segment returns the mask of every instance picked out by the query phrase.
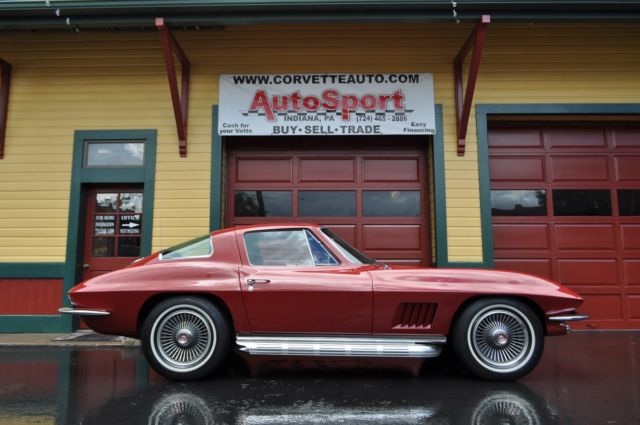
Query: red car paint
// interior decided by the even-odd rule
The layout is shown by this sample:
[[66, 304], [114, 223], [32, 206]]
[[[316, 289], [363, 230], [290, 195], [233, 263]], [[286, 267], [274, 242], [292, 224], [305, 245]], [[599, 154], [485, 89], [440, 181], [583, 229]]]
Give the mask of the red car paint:
[[[156, 253], [125, 268], [82, 282], [68, 293], [77, 308], [98, 309], [110, 312], [108, 317], [85, 317], [87, 325], [98, 332], [138, 337], [143, 317], [155, 300], [176, 295], [194, 294], [214, 299], [229, 311], [236, 333], [274, 333], [408, 335], [447, 335], [457, 312], [469, 300], [485, 296], [505, 296], [523, 299], [534, 305], [540, 316], [574, 310], [583, 302], [579, 295], [559, 284], [530, 275], [495, 270], [404, 267], [390, 267], [382, 265], [354, 265], [334, 249], [317, 225], [298, 224], [242, 226], [212, 233], [214, 252], [210, 257], [161, 260]], [[306, 227], [342, 262], [338, 266], [292, 267], [269, 266], [259, 267], [249, 265], [242, 236], [246, 231]], [[427, 324], [401, 327], [397, 323], [401, 306], [413, 303], [435, 304], [434, 319]], [[545, 321], [547, 335], [566, 333], [565, 327]], [[271, 281], [267, 284], [256, 284], [251, 291], [246, 283], [248, 278]]]

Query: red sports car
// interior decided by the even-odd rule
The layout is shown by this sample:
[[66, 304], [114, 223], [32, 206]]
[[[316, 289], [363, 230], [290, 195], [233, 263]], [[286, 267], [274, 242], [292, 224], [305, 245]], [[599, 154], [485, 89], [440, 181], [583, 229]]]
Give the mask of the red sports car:
[[545, 336], [567, 333], [567, 322], [586, 319], [575, 310], [583, 302], [579, 296], [562, 285], [534, 276], [504, 271], [405, 267], [381, 264], [361, 253], [327, 229], [315, 225], [279, 224], [229, 228], [198, 238], [138, 260], [126, 268], [96, 277], [77, 285], [69, 293], [73, 307], [59, 309], [63, 313], [78, 315], [96, 332], [141, 338], [147, 362], [161, 375], [175, 380], [192, 380], [202, 378], [216, 368], [234, 345], [244, 352], [257, 355], [334, 356], [433, 357], [440, 355], [443, 344], [449, 343], [462, 364], [476, 376], [492, 380], [511, 380], [524, 376], [535, 367], [542, 354]]

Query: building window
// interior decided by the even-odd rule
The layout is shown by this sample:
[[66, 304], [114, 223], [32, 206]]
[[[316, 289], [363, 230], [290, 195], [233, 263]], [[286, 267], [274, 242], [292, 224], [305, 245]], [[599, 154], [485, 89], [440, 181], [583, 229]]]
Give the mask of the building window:
[[389, 191], [363, 191], [363, 215], [369, 217], [416, 217], [420, 215], [420, 191], [404, 191], [393, 190]]
[[610, 190], [558, 189], [553, 191], [553, 207], [555, 216], [610, 216], [612, 215]]
[[640, 216], [640, 189], [624, 189], [618, 190], [618, 194], [619, 216]]
[[292, 191], [235, 191], [234, 196], [234, 215], [237, 217], [290, 217], [292, 214]]
[[547, 216], [546, 190], [531, 189], [533, 190], [491, 190], [491, 207], [493, 216]]
[[304, 217], [327, 217], [356, 216], [356, 191], [300, 191], [298, 195], [298, 200], [299, 216]]
[[83, 168], [104, 167], [144, 167], [144, 159], [145, 143], [141, 141], [86, 141], [84, 145], [84, 161]]

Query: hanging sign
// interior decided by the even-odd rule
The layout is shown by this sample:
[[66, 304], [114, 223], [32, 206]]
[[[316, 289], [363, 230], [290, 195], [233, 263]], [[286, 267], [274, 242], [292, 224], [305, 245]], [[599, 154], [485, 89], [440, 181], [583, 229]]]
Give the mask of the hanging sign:
[[221, 75], [218, 131], [220, 135], [254, 136], [263, 135], [287, 135], [291, 136], [318, 135], [400, 135], [435, 134], [435, 118], [432, 74], [427, 73], [410, 74], [302, 74], [270, 75]]

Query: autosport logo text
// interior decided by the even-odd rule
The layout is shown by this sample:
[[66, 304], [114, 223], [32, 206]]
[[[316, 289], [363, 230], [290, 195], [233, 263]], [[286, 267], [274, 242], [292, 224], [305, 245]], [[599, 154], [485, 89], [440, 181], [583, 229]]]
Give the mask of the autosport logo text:
[[248, 112], [264, 115], [268, 121], [275, 121], [278, 113], [316, 112], [320, 110], [338, 113], [343, 121], [349, 121], [352, 113], [359, 110], [363, 110], [367, 112], [400, 112], [405, 110], [405, 97], [400, 89], [392, 93], [375, 95], [369, 94], [362, 95], [350, 94], [343, 94], [339, 91], [334, 89], [327, 89], [318, 96], [314, 95], [303, 95], [298, 90], [288, 95], [269, 94], [266, 90], [256, 90]]

